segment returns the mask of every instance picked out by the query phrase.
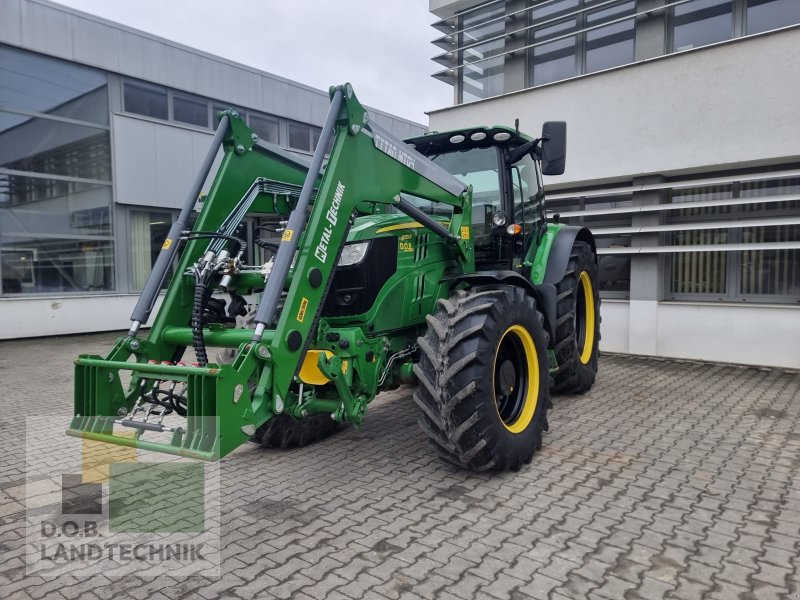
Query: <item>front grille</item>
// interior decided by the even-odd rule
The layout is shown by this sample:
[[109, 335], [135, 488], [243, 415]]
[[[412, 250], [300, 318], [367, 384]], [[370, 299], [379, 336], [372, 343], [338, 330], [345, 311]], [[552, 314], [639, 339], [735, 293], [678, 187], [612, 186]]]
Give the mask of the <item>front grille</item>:
[[396, 237], [372, 239], [366, 255], [360, 264], [336, 268], [333, 280], [321, 313], [323, 317], [336, 317], [356, 315], [367, 312], [373, 305], [382, 287], [396, 271], [398, 242]]

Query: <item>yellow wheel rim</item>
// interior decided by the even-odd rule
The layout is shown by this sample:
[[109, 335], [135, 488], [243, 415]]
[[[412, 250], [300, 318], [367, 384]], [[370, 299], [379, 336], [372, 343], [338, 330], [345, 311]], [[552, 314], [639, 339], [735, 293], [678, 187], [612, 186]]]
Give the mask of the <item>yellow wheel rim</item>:
[[535, 344], [528, 330], [520, 325], [512, 325], [502, 335], [497, 347], [494, 360], [492, 382], [496, 409], [501, 422], [508, 431], [515, 434], [523, 432], [530, 425], [537, 407], [540, 383], [539, 362]]
[[[592, 356], [594, 347], [595, 333], [595, 304], [593, 294], [593, 288], [591, 279], [589, 275], [586, 271], [582, 271], [579, 278], [578, 302], [576, 308], [576, 315], [579, 320], [576, 324], [576, 334], [578, 337], [578, 341], [580, 353], [579, 359], [582, 364], [588, 364]], [[583, 320], [580, 319], [582, 312]]]

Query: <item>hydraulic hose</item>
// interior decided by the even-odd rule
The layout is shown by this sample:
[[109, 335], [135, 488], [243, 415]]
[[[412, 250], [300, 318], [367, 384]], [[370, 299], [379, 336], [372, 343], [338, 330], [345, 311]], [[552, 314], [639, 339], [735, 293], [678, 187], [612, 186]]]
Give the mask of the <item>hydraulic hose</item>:
[[205, 277], [199, 276], [197, 280], [194, 293], [191, 323], [193, 345], [199, 365], [204, 367], [208, 364], [208, 360], [202, 328], [203, 328], [203, 315], [207, 298], [208, 298], [209, 287]]

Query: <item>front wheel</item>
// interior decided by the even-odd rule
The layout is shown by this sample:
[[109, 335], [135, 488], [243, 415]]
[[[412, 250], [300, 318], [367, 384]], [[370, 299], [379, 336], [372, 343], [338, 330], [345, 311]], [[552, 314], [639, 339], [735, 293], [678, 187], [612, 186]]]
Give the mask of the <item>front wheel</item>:
[[331, 414], [323, 413], [318, 413], [296, 420], [287, 415], [275, 415], [258, 429], [252, 440], [265, 448], [282, 449], [303, 447], [315, 443], [332, 435], [337, 431], [339, 424], [331, 418]]
[[583, 393], [589, 390], [594, 383], [598, 367], [598, 351], [600, 336], [600, 300], [597, 287], [598, 273], [594, 252], [588, 242], [576, 241], [573, 246], [565, 275], [557, 285], [557, 302], [556, 337], [554, 345], [558, 369], [554, 376], [554, 393]]
[[475, 287], [468, 291], [458, 291], [447, 300], [439, 300], [439, 311], [427, 317], [429, 326], [426, 336], [419, 338], [420, 362], [414, 367], [419, 383], [414, 399], [421, 411], [419, 423], [430, 439], [434, 448], [448, 462], [473, 470], [516, 470], [530, 462], [535, 450], [541, 447], [542, 435], [547, 426], [550, 381], [546, 348], [548, 339], [534, 299], [522, 289], [511, 286]]

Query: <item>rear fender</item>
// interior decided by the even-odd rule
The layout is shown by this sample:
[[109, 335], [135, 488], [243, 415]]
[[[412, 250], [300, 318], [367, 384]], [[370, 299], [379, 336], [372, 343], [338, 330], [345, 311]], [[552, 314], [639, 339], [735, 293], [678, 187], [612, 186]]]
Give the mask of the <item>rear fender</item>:
[[572, 249], [575, 241], [584, 241], [590, 245], [597, 261], [596, 248], [594, 236], [588, 228], [575, 226], [564, 226], [559, 229], [550, 251], [547, 262], [543, 283], [555, 285], [559, 283], [565, 275]]

